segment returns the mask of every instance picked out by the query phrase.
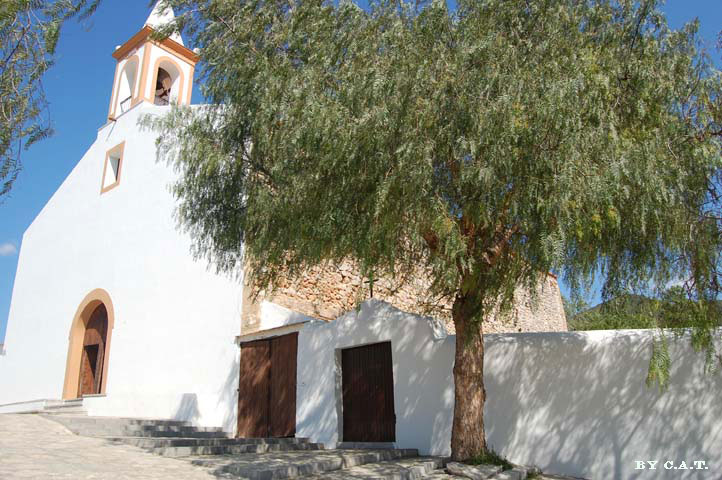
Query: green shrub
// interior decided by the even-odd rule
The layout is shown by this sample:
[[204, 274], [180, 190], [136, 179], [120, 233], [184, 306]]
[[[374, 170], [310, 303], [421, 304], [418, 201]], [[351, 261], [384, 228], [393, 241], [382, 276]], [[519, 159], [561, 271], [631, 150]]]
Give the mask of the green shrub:
[[484, 452], [480, 453], [468, 460], [467, 464], [475, 465], [479, 465], [483, 464], [490, 465], [496, 465], [500, 466], [505, 470], [513, 469], [513, 465], [504, 457], [497, 453], [493, 449], [489, 449]]

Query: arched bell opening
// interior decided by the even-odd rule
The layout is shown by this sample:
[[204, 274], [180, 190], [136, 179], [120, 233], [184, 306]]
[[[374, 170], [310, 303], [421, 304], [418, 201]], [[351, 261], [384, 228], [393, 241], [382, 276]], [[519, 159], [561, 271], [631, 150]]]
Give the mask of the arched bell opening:
[[170, 59], [166, 57], [159, 60], [155, 73], [154, 94], [154, 105], [160, 105], [179, 104], [181, 100], [183, 80], [180, 68]]
[[133, 103], [133, 99], [136, 95], [136, 83], [138, 71], [138, 58], [131, 58], [126, 64], [121, 72], [119, 80], [117, 96], [114, 110], [118, 116], [119, 115], [129, 110]]

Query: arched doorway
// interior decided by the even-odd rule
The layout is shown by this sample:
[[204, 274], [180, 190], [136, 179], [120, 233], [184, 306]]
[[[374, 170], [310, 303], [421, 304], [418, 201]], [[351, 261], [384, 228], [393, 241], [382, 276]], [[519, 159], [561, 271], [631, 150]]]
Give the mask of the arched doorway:
[[107, 382], [109, 359], [110, 343], [114, 322], [114, 314], [113, 305], [107, 291], [100, 289], [96, 289], [86, 296], [79, 306], [71, 326], [63, 394], [63, 399], [79, 398], [84, 395], [105, 393]]

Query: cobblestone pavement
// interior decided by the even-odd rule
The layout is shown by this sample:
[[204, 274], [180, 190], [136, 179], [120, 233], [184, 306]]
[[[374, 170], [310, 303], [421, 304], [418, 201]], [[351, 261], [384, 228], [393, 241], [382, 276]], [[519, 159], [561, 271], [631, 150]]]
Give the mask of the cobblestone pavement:
[[76, 436], [57, 423], [35, 415], [0, 415], [0, 479], [6, 480], [27, 479], [88, 479], [99, 480], [110, 479], [156, 480], [160, 479], [217, 480], [218, 476], [212, 474], [205, 468], [192, 465], [185, 461], [153, 455], [135, 447], [110, 443], [102, 439]]

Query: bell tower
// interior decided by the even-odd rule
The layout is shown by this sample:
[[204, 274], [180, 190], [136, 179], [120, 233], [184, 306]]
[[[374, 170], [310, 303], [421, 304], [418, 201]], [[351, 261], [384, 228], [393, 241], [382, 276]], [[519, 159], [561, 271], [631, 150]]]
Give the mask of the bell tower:
[[190, 105], [194, 70], [199, 55], [184, 46], [182, 38], [176, 33], [161, 41], [156, 41], [150, 38], [155, 29], [173, 20], [175, 16], [171, 9], [162, 9], [157, 2], [142, 29], [122, 45], [117, 47], [113, 55], [117, 62], [109, 110], [108, 119], [113, 122], [124, 113], [138, 104], [144, 102], [156, 105]]

